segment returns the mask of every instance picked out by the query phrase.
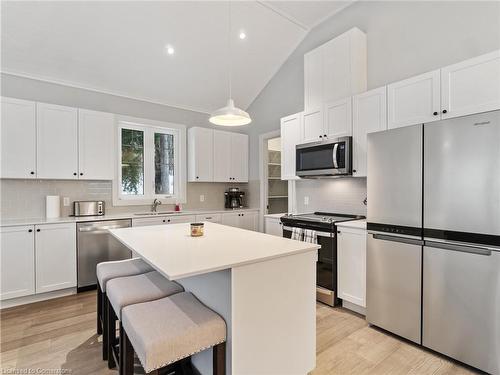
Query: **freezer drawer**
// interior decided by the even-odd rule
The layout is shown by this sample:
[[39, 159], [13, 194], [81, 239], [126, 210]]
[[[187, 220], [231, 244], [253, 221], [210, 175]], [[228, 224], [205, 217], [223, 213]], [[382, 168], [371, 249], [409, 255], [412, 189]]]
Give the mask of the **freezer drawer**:
[[422, 252], [422, 241], [400, 237], [394, 237], [369, 233], [367, 240], [367, 300], [366, 317], [368, 322], [419, 344], [421, 343], [421, 274]]
[[423, 268], [423, 345], [436, 351], [492, 374], [500, 374], [500, 252], [496, 251], [478, 253], [473, 249], [474, 253], [463, 252], [468, 248], [460, 247], [461, 251], [425, 246]]

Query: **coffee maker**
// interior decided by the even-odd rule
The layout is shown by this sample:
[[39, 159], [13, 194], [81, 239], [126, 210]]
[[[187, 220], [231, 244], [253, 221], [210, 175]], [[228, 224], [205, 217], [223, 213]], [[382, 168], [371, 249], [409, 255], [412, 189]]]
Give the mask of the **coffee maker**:
[[234, 209], [236, 209], [243, 208], [243, 198], [245, 193], [239, 190], [239, 188], [229, 188], [229, 190], [224, 193], [225, 195], [225, 208]]

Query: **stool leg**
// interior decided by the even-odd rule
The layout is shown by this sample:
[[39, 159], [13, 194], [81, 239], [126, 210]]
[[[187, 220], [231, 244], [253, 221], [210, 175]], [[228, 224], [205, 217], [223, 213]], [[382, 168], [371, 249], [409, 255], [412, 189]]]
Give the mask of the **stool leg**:
[[123, 340], [123, 353], [120, 353], [120, 365], [123, 366], [123, 370], [121, 373], [124, 375], [134, 375], [134, 350], [125, 330], [123, 329], [123, 335], [120, 336], [120, 339]]
[[111, 369], [117, 366], [116, 365], [113, 354], [113, 346], [116, 345], [116, 325], [117, 317], [115, 312], [111, 304], [108, 299], [107, 308], [107, 352], [108, 368]]
[[103, 332], [102, 345], [102, 359], [107, 361], [108, 357], [108, 353], [107, 349], [108, 343], [108, 333], [107, 335], [108, 327], [107, 329], [108, 323], [108, 316], [107, 312], [109, 302], [104, 291], [102, 294], [102, 313], [103, 319], [102, 328]]
[[102, 315], [102, 291], [98, 282], [97, 287], [97, 334], [100, 335], [102, 334], [102, 321], [101, 323]]
[[217, 345], [213, 347], [213, 375], [225, 375], [226, 360], [225, 355], [226, 357], [226, 343], [224, 342], [222, 343]]

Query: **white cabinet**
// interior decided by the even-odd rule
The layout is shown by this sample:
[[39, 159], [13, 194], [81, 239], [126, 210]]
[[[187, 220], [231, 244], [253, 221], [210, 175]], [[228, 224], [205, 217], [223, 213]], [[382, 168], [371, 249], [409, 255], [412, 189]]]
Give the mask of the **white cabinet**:
[[282, 229], [282, 224], [279, 217], [265, 217], [265, 233], [281, 237], [283, 236]]
[[216, 213], [214, 214], [210, 214], [196, 215], [196, 222], [206, 222], [221, 223], [222, 221], [222, 215], [220, 214]]
[[78, 151], [79, 179], [98, 180], [112, 180], [114, 176], [114, 166], [115, 150], [114, 139], [115, 135], [114, 128], [114, 116], [113, 114], [82, 109], [78, 109]]
[[76, 108], [66, 107], [42, 103], [37, 103], [37, 178], [66, 179], [78, 179], [78, 174], [78, 111]]
[[191, 182], [210, 182], [214, 181], [214, 171], [213, 167], [214, 163], [214, 133], [212, 129], [197, 127], [188, 129], [188, 180]]
[[231, 175], [230, 177], [232, 182], [248, 182], [248, 156], [249, 158], [248, 149], [248, 136], [244, 134], [232, 133], [231, 136], [231, 160], [230, 158], [231, 166]]
[[327, 103], [324, 106], [324, 120], [323, 139], [334, 139], [340, 137], [352, 135], [352, 111], [351, 96], [343, 99]]
[[245, 211], [243, 212], [238, 212], [224, 213], [222, 216], [222, 224], [224, 225], [236, 227], [243, 229], [251, 230], [256, 231], [258, 230], [258, 211]]
[[35, 102], [3, 97], [1, 100], [1, 156], [0, 172], [2, 178], [36, 178], [36, 106]]
[[213, 156], [214, 164], [214, 182], [229, 182], [231, 177], [231, 133], [217, 130], [213, 130], [213, 144], [214, 158]]
[[303, 113], [301, 112], [288, 116], [281, 119], [280, 129], [281, 143], [281, 180], [288, 180], [297, 179], [296, 172], [296, 145], [302, 141], [303, 119]]
[[167, 218], [168, 222], [168, 223], [172, 224], [179, 223], [192, 223], [196, 221], [196, 219], [195, 215], [180, 215], [178, 216], [172, 216]]
[[353, 176], [360, 177], [365, 177], [367, 174], [367, 134], [373, 132], [387, 130], [386, 91], [386, 86], [376, 89], [354, 96], [352, 101], [353, 103]]
[[320, 107], [326, 102], [335, 101], [365, 91], [367, 83], [367, 69], [366, 34], [357, 28], [353, 28], [304, 55], [304, 107], [306, 113]]
[[432, 122], [440, 119], [440, 70], [431, 71], [405, 80], [390, 84], [387, 87], [388, 115], [388, 127], [389, 129], [422, 123]]
[[500, 108], [500, 51], [494, 51], [494, 52], [483, 55], [441, 69], [441, 114], [442, 119], [495, 110]]
[[35, 294], [35, 253], [34, 230], [33, 226], [16, 226], [10, 227], [0, 228], [1, 239], [0, 258], [0, 300], [3, 300]]
[[76, 224], [72, 223], [64, 223], [62, 224], [47, 224], [35, 226], [36, 234], [35, 238], [36, 248], [36, 293], [42, 293], [76, 286], [77, 279], [76, 262]]
[[338, 226], [338, 238], [337, 242], [338, 246], [337, 252], [338, 290], [338, 294], [339, 298], [364, 308], [366, 305], [366, 231], [362, 229]]
[[302, 133], [303, 137], [302, 141], [305, 143], [310, 142], [319, 141], [323, 139], [324, 129], [324, 118], [323, 107], [319, 107], [303, 112], [303, 120], [302, 124], [303, 126]]

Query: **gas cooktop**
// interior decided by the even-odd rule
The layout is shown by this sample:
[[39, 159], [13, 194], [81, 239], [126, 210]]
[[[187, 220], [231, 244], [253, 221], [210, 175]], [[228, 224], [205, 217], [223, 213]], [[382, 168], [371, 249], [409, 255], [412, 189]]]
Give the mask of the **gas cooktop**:
[[284, 216], [280, 219], [284, 219], [290, 222], [313, 222], [318, 223], [333, 224], [338, 222], [356, 220], [365, 219], [365, 216], [344, 214], [335, 213], [319, 212], [313, 212], [315, 213], [300, 214], [296, 215], [290, 214]]

